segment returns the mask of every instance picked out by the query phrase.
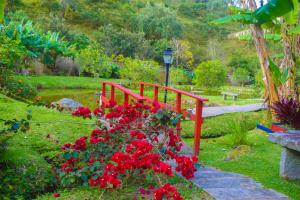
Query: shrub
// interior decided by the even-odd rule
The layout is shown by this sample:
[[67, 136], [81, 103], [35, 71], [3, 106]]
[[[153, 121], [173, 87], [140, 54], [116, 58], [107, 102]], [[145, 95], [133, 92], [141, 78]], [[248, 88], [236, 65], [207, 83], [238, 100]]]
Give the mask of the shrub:
[[170, 71], [170, 79], [172, 80], [170, 80], [173, 84], [177, 85], [186, 84], [188, 81], [189, 80], [186, 74], [186, 73], [183, 68], [179, 67], [175, 67], [177, 68], [171, 68]]
[[16, 78], [12, 77], [10, 77], [5, 83], [3, 86], [3, 87], [6, 91], [8, 93], [7, 95], [17, 98], [33, 99], [37, 94], [37, 92], [36, 88], [31, 85], [27, 82], [23, 80], [17, 80]]
[[300, 103], [296, 100], [292, 98], [290, 98], [292, 99], [284, 98], [279, 101], [274, 103], [271, 107], [271, 108], [274, 112], [276, 117], [281, 123], [286, 124], [296, 129], [300, 129]]
[[249, 71], [248, 73], [247, 69], [242, 68], [238, 68], [234, 71], [233, 76], [233, 80], [242, 85], [242, 86], [249, 81]]
[[115, 73], [116, 71], [116, 65], [114, 64], [112, 59], [106, 55], [105, 54], [102, 50], [97, 47], [98, 46], [94, 44], [80, 51], [76, 57], [76, 61], [80, 66], [80, 71], [83, 73], [96, 77], [107, 78], [111, 78], [114, 72]]
[[158, 63], [153, 61], [144, 61], [136, 59], [128, 58], [122, 58], [124, 59], [119, 60], [122, 66], [120, 69], [120, 74], [122, 78], [134, 81], [140, 81], [142, 80], [146, 82], [159, 82], [160, 78], [160, 67]]
[[196, 68], [195, 73], [195, 77], [194, 81], [197, 85], [201, 87], [214, 88], [222, 86], [225, 82], [226, 80], [227, 70], [226, 72], [225, 66], [222, 65], [220, 61], [206, 61], [204, 62], [203, 62]]
[[[90, 137], [82, 137], [76, 140], [74, 144], [67, 143], [61, 148], [64, 150], [63, 157], [65, 161], [58, 170], [61, 178], [61, 184], [66, 185], [86, 184], [104, 189], [114, 189], [128, 184], [131, 179], [137, 181], [142, 185], [148, 180], [152, 180], [158, 178], [161, 183], [161, 179], [157, 175], [163, 176], [166, 178], [173, 176], [172, 167], [164, 161], [170, 159], [174, 159], [177, 164], [176, 171], [181, 173], [184, 177], [188, 179], [192, 178], [196, 169], [194, 165], [197, 161], [196, 157], [191, 158], [179, 153], [183, 144], [180, 138], [175, 132], [175, 127], [179, 117], [175, 113], [165, 110], [160, 109], [159, 103], [153, 103], [153, 107], [137, 103], [136, 105], [119, 106], [114, 102], [110, 102], [109, 108], [109, 112], [105, 114], [103, 110], [97, 109], [92, 113], [97, 119], [97, 128], [91, 133]], [[165, 196], [169, 199], [181, 200], [182, 199], [174, 186], [167, 183], [158, 188], [149, 190], [157, 200]], [[81, 108], [76, 112], [76, 116], [81, 116], [86, 117], [90, 111], [86, 108]]]

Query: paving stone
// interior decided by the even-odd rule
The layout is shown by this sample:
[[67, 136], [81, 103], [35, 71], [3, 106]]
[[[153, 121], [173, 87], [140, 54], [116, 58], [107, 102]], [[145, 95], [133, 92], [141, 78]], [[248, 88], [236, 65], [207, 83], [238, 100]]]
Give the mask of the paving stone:
[[[237, 106], [226, 106], [208, 107], [204, 107], [203, 110], [203, 117], [209, 117], [221, 115], [228, 113], [241, 112], [249, 112], [262, 110], [267, 108], [267, 106], [266, 105], [262, 103], [257, 103], [259, 104], [253, 104]], [[195, 109], [190, 109], [189, 112], [194, 113], [195, 113]]]
[[202, 178], [226, 178], [224, 177], [229, 178], [231, 178], [236, 177], [234, 178], [244, 177], [240, 175], [239, 174], [223, 172], [207, 171], [200, 171], [197, 173], [195, 173], [195, 178], [199, 179]]
[[[194, 178], [190, 180], [198, 187], [203, 189], [207, 192], [214, 198], [217, 200], [288, 200], [289, 198], [282, 194], [270, 189], [264, 189], [261, 184], [246, 176], [230, 172], [223, 171], [210, 167], [204, 167], [202, 166], [197, 168], [197, 172], [194, 174]], [[173, 159], [167, 162], [174, 168], [176, 167], [176, 163]], [[178, 173], [179, 177], [181, 175]]]
[[289, 198], [283, 195], [272, 190], [258, 189], [249, 189], [242, 187], [239, 187], [235, 188], [225, 188], [227, 189], [213, 188], [205, 189], [205, 191], [209, 193], [211, 195], [217, 200], [288, 200]]
[[196, 180], [195, 179], [195, 183], [205, 189], [210, 188], [228, 188], [239, 187], [252, 188], [256, 188], [261, 187], [261, 184], [260, 184], [249, 178], [243, 177], [225, 177], [221, 178], [200, 178]]

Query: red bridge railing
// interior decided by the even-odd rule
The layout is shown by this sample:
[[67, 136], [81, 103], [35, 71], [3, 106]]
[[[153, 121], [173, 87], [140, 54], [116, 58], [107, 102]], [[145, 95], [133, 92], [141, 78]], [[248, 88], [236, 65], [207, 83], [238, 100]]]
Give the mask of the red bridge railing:
[[[201, 130], [203, 122], [202, 112], [203, 110], [203, 103], [208, 100], [208, 99], [180, 90], [155, 84], [140, 82], [140, 94], [137, 94], [122, 86], [116, 83], [103, 81], [102, 84], [102, 93], [101, 98], [102, 106], [108, 105], [110, 100], [115, 100], [115, 90], [116, 88], [123, 92], [124, 98], [124, 104], [128, 104], [129, 96], [130, 96], [138, 102], [143, 103], [147, 102], [151, 104], [154, 100], [159, 103], [161, 107], [164, 107], [172, 110], [178, 113], [180, 113], [185, 117], [187, 117], [194, 121], [195, 121], [194, 136], [194, 155], [199, 155], [200, 149]], [[163, 91], [167, 90], [176, 93], [176, 102], [174, 106], [160, 102], [158, 98], [159, 89], [163, 89]], [[186, 96], [191, 98], [195, 100], [196, 107], [195, 114], [182, 109], [182, 96]], [[153, 99], [144, 96], [144, 91], [145, 87], [153, 87]], [[106, 95], [106, 86], [110, 84], [110, 99]], [[181, 129], [181, 124], [182, 123], [178, 122], [177, 128], [179, 134]]]

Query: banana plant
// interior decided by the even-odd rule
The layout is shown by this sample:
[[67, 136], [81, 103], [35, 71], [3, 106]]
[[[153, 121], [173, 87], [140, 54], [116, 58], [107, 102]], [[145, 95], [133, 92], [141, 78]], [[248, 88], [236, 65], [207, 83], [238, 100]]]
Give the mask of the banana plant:
[[278, 87], [283, 85], [288, 81], [289, 77], [289, 73], [288, 68], [283, 69], [283, 70], [281, 73], [280, 67], [273, 62], [272, 59], [269, 58], [268, 61], [269, 59], [269, 65], [272, 77], [273, 80], [276, 86]]
[[231, 22], [237, 22], [245, 24], [264, 24], [272, 22], [272, 20], [276, 20], [279, 16], [280, 17], [284, 16], [289, 23], [294, 23], [297, 21], [298, 17], [298, 8], [299, 0], [269, 0], [267, 4], [254, 11], [253, 12], [246, 9], [234, 8], [230, 8], [230, 12], [234, 14], [212, 21], [211, 23], [217, 25], [225, 24]]

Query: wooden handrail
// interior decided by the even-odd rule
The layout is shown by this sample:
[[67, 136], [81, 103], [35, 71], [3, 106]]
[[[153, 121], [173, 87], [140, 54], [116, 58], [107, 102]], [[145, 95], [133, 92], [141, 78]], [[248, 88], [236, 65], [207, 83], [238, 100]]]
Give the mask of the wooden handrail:
[[196, 99], [200, 100], [204, 102], [204, 101], [208, 101], [208, 99], [206, 98], [201, 97], [197, 95], [195, 95], [185, 91], [173, 88], [168, 87], [155, 84], [149, 83], [140, 82], [141, 85], [150, 86], [164, 89], [177, 93], [179, 93], [186, 96]]
[[[203, 113], [203, 103], [208, 100], [207, 98], [203, 98], [199, 96], [177, 89], [164, 86], [161, 86], [156, 84], [140, 82], [140, 95], [144, 97], [144, 87], [147, 86], [152, 87], [154, 88], [154, 92], [153, 99], [147, 98], [146, 96], [146, 100], [149, 102], [156, 101], [163, 107], [167, 107], [176, 112], [183, 114], [184, 117], [188, 117], [192, 120], [195, 121], [194, 136], [194, 155], [199, 155], [200, 151], [201, 130], [203, 122], [202, 111]], [[159, 88], [170, 91], [176, 93], [176, 105], [174, 106], [169, 106], [168, 104], [162, 103], [158, 101], [158, 90]], [[196, 107], [195, 114], [187, 112], [186, 110], [182, 110], [182, 95], [184, 95], [192, 98], [196, 101], [195, 103]], [[179, 135], [181, 130], [180, 120], [177, 125], [177, 129]]]
[[[199, 155], [200, 149], [201, 129], [203, 121], [202, 113], [203, 109], [203, 102], [208, 101], [208, 99], [180, 90], [173, 88], [162, 86], [156, 84], [140, 82], [140, 94], [137, 94], [126, 88], [118, 84], [113, 82], [103, 81], [102, 84], [102, 91], [101, 100], [102, 104], [103, 108], [109, 104], [111, 100], [115, 101], [115, 89], [119, 89], [124, 95], [124, 103], [125, 105], [129, 103], [129, 95], [133, 98], [138, 102], [142, 103], [146, 102], [151, 103], [154, 101], [158, 102], [162, 107], [165, 107], [174, 111], [182, 114], [186, 117], [190, 117], [195, 122], [194, 139], [194, 155]], [[176, 106], [171, 106], [165, 103], [159, 102], [158, 98], [159, 88], [166, 90], [172, 91], [172, 92], [176, 93]], [[182, 109], [182, 95], [184, 95], [195, 99], [196, 110], [195, 114], [187, 112], [187, 111]], [[154, 92], [153, 99], [147, 98], [149, 97], [144, 97], [144, 86], [154, 87], [153, 94]], [[110, 100], [106, 96], [106, 85], [111, 85], [110, 92]], [[181, 126], [180, 120], [177, 124], [177, 128], [178, 134], [180, 134]]]

